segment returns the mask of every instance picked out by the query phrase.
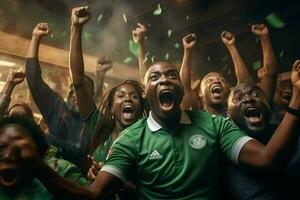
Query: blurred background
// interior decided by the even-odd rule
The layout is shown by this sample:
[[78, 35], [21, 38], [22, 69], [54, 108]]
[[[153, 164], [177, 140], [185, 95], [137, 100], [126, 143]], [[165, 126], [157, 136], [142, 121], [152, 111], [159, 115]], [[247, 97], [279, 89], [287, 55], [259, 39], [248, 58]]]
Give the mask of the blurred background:
[[[279, 70], [283, 77], [287, 78], [293, 61], [300, 55], [300, 1], [280, 0], [155, 0], [55, 0], [0, 0], [0, 88], [5, 81], [9, 70], [22, 68], [31, 36], [32, 30], [38, 22], [48, 22], [53, 34], [42, 40], [42, 45], [40, 49], [40, 57], [44, 79], [55, 90], [63, 96], [65, 96], [70, 81], [68, 69], [68, 57], [70, 26], [70, 14], [73, 7], [86, 5], [90, 6], [92, 16], [88, 24], [84, 27], [83, 44], [86, 71], [92, 76], [95, 68], [97, 58], [104, 55], [110, 56], [114, 62], [113, 69], [108, 72], [106, 80], [106, 87], [122, 79], [138, 79], [138, 64], [136, 56], [138, 49], [132, 42], [131, 32], [138, 21], [147, 27], [146, 49], [148, 64], [161, 60], [167, 60], [180, 67], [183, 52], [181, 39], [186, 33], [197, 33], [198, 39], [193, 58], [193, 66], [199, 78], [210, 71], [222, 72], [234, 84], [233, 65], [230, 56], [220, 40], [220, 34], [224, 29], [233, 32], [236, 36], [237, 46], [251, 73], [255, 76], [262, 63], [262, 55], [260, 43], [250, 31], [251, 24], [258, 23], [264, 23], [268, 26], [272, 43], [279, 63]], [[14, 101], [24, 101], [30, 104], [31, 98], [25, 83], [17, 87], [13, 96]]]

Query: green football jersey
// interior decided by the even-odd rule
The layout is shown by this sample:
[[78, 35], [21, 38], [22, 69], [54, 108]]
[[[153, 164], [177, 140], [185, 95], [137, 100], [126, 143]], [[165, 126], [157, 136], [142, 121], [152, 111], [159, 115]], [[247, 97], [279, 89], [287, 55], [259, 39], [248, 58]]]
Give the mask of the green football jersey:
[[148, 119], [141, 120], [125, 130], [117, 139], [112, 146], [108, 159], [101, 170], [112, 174], [120, 179], [124, 182], [127, 180], [136, 180], [139, 199], [216, 199], [218, 194], [218, 173], [219, 157], [221, 153], [233, 162], [237, 162], [239, 153], [244, 144], [251, 139], [232, 122], [220, 116], [216, 116], [200, 111], [182, 111], [180, 123], [175, 130], [169, 130], [161, 127], [152, 117], [150, 112]]

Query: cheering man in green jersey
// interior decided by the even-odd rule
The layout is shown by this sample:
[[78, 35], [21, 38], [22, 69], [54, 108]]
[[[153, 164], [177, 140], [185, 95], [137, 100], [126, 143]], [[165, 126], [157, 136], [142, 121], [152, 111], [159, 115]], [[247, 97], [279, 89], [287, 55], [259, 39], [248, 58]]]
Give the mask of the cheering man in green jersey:
[[[248, 136], [229, 120], [200, 111], [181, 111], [180, 104], [184, 93], [177, 68], [168, 63], [159, 61], [150, 67], [145, 76], [145, 96], [151, 108], [151, 112], [148, 118], [139, 121], [125, 130], [113, 144], [107, 160], [93, 183], [87, 187], [82, 187], [76, 184], [72, 183], [61, 177], [43, 163], [36, 153], [34, 144], [29, 140], [26, 145], [20, 146], [20, 152], [26, 151], [23, 157], [24, 161], [29, 163], [34, 174], [56, 198], [73, 199], [103, 199], [118, 190], [127, 179], [135, 180], [139, 199], [217, 199], [218, 187], [217, 188], [219, 156], [221, 155], [242, 166], [261, 168], [269, 168], [273, 166], [280, 156], [297, 136], [295, 130], [299, 123], [300, 101], [300, 64], [293, 66], [292, 79], [294, 90], [293, 96], [289, 105], [291, 112], [286, 113], [282, 124], [277, 129], [269, 142], [265, 145]], [[73, 8], [72, 16], [80, 19], [89, 15], [88, 7]]]

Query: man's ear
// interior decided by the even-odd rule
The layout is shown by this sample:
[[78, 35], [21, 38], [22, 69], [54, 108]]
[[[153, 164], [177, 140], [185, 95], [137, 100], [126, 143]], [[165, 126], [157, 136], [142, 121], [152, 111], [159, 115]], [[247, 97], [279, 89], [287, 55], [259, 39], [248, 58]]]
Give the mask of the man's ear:
[[229, 118], [230, 115], [228, 107], [226, 110], [226, 114]]
[[145, 100], [146, 98], [145, 89], [143, 89], [142, 92], [142, 96]]

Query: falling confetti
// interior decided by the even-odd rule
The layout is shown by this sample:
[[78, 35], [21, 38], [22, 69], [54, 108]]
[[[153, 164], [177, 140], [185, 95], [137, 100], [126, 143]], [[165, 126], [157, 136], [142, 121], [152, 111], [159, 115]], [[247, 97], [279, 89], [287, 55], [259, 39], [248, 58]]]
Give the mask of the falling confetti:
[[283, 28], [285, 25], [284, 21], [278, 16], [274, 13], [269, 14], [266, 18], [265, 18], [269, 25], [275, 28]]
[[98, 23], [102, 20], [103, 16], [102, 14], [98, 14], [100, 15], [98, 16], [96, 22], [97, 20], [97, 24]]
[[253, 70], [258, 70], [261, 66], [261, 62], [262, 61], [258, 60], [256, 61], [252, 64]]
[[231, 70], [229, 68], [227, 72], [229, 74], [231, 74]]
[[224, 55], [221, 59], [223, 61], [227, 61], [228, 59], [228, 55]]
[[174, 47], [177, 49], [181, 46], [177, 43], [175, 43]]
[[172, 30], [170, 28], [167, 33], [167, 34], [170, 39], [172, 32]]
[[63, 37], [66, 37], [67, 36], [67, 32], [65, 31], [63, 31], [62, 34]]
[[125, 58], [123, 62], [123, 63], [128, 64], [130, 64], [133, 60], [134, 59], [130, 56], [129, 56]]
[[84, 32], [84, 36], [85, 40], [90, 41], [92, 37], [92, 34], [87, 32]]
[[189, 16], [187, 14], [186, 19], [187, 20], [189, 20]]
[[133, 40], [129, 40], [129, 49], [131, 53], [137, 57], [138, 57], [139, 53], [139, 44], [135, 43]]
[[127, 18], [125, 13], [123, 13], [123, 19], [126, 24], [127, 22]]
[[145, 55], [145, 57], [143, 62], [146, 63], [148, 61], [148, 57], [150, 54], [150, 52], [147, 52]]
[[154, 58], [155, 60], [155, 56], [152, 56], [151, 59], [152, 63], [156, 62], [155, 61]]
[[147, 40], [149, 38], [146, 36], [145, 35], [144, 40]]
[[209, 57], [208, 55], [207, 60], [210, 61], [210, 56]]
[[228, 68], [227, 63], [222, 69], [222, 71], [224, 71]]
[[260, 42], [259, 41], [259, 38], [257, 36], [256, 38], [256, 43]]
[[158, 4], [158, 7], [153, 11], [153, 15], [159, 15], [163, 12], [162, 11], [160, 4]]
[[285, 50], [281, 50], [279, 54], [279, 57], [282, 58], [284, 56], [285, 52]]
[[166, 53], [165, 56], [165, 60], [168, 60], [170, 57], [169, 53]]
[[50, 36], [52, 39], [54, 36], [52, 32]]

